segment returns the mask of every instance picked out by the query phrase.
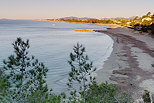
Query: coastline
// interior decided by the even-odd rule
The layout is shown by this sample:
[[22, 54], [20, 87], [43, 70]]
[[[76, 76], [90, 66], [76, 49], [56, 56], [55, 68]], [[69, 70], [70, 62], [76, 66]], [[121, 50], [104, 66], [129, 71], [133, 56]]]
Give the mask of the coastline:
[[[109, 24], [97, 23], [91, 23], [79, 22], [73, 22], [63, 21], [53, 20], [59, 22], [74, 23], [86, 24], [99, 25], [104, 25], [108, 27], [103, 27], [108, 29], [120, 27], [122, 26], [115, 24]], [[52, 21], [50, 20], [43, 20], [46, 21]]]
[[[132, 96], [135, 100], [141, 99], [144, 90], [146, 90], [150, 91], [150, 93], [154, 94], [154, 87], [153, 89], [154, 81], [154, 68], [152, 68], [151, 64], [154, 64], [154, 38], [151, 38], [148, 34], [144, 33], [141, 33], [137, 31], [114, 24], [107, 24], [81, 23], [84, 24], [103, 25], [107, 26], [107, 30], [74, 30], [77, 31], [93, 31], [97, 32], [104, 33], [112, 38], [114, 42], [113, 46], [113, 50], [110, 56], [104, 63], [103, 68], [96, 71], [97, 75], [96, 80], [99, 84], [103, 82], [113, 83], [118, 84], [118, 87], [121, 92], [128, 91]], [[75, 22], [67, 22], [70, 23], [77, 23]]]
[[140, 99], [142, 94], [145, 89], [151, 92], [152, 93], [154, 93], [154, 89], [152, 87], [154, 84], [154, 68], [152, 68], [151, 64], [154, 64], [154, 39], [145, 33], [140, 34], [139, 32], [126, 28], [118, 26], [114, 28], [110, 27], [106, 30], [93, 30], [96, 32], [104, 33], [110, 36], [113, 40], [114, 41], [113, 50], [110, 56], [107, 61], [104, 62], [103, 68], [97, 71], [97, 77], [96, 79], [99, 84], [103, 82], [106, 82], [102, 80], [107, 80], [107, 82], [112, 83], [117, 83], [119, 86], [119, 90], [124, 91], [129, 91], [132, 95], [135, 100]]

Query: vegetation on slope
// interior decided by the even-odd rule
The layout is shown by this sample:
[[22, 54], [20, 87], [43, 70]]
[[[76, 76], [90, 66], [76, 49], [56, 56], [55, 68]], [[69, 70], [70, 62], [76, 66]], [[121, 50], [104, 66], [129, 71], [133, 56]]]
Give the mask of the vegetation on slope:
[[[70, 73], [69, 72], [68, 86], [70, 91], [70, 95], [65, 96], [67, 95], [64, 93], [59, 94], [61, 95], [55, 95], [52, 91], [48, 89], [47, 84], [45, 78], [46, 78], [46, 74], [49, 70], [40, 61], [33, 56], [29, 56], [29, 52], [28, 50], [30, 46], [28, 40], [24, 42], [21, 38], [17, 38], [17, 40], [13, 43], [14, 53], [14, 54], [8, 57], [9, 58], [4, 61], [4, 67], [0, 69], [0, 102], [3, 103], [116, 103], [114, 102], [121, 103], [133, 103], [131, 96], [129, 95], [118, 93], [118, 91], [117, 86], [113, 84], [103, 83], [99, 86], [95, 81], [95, 77], [90, 74], [94, 71], [95, 71], [95, 68], [93, 68], [92, 62], [89, 61], [88, 57], [85, 53], [85, 49], [82, 45], [78, 44], [73, 48], [74, 52], [70, 53], [70, 58], [69, 63], [72, 69]], [[74, 82], [76, 83], [75, 88], [74, 86]]]

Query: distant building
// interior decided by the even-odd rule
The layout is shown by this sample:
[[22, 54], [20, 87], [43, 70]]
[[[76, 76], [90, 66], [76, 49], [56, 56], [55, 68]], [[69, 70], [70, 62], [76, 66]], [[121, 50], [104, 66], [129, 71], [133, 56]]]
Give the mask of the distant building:
[[115, 23], [120, 24], [121, 22], [117, 20], [111, 20]]
[[153, 19], [149, 17], [144, 17], [146, 18], [142, 18], [142, 22], [146, 20], [149, 21], [151, 21]]

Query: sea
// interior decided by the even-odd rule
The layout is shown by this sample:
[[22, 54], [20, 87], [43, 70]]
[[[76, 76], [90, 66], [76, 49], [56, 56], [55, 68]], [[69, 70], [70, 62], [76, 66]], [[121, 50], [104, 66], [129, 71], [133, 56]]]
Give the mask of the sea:
[[75, 23], [69, 23], [54, 21], [42, 21], [22, 20], [0, 20], [0, 67], [3, 67], [3, 60], [7, 59], [7, 57], [13, 54], [14, 54], [14, 52], [12, 44], [16, 39], [17, 37], [21, 37], [24, 41], [25, 40], [29, 39], [30, 43], [29, 56], [34, 55], [41, 62], [43, 62], [48, 69], [47, 78], [46, 77], [48, 87], [53, 89], [54, 92], [59, 93], [67, 91], [67, 87], [66, 83], [68, 82], [68, 74], [71, 70], [71, 68], [68, 63], [69, 57], [70, 52], [73, 52], [73, 46], [77, 44], [78, 43], [83, 45], [86, 49], [86, 53], [89, 57], [90, 61], [92, 61], [94, 66], [98, 69], [96, 70], [102, 69], [104, 63], [110, 55], [113, 49], [113, 41], [108, 35], [101, 33], [91, 31], [89, 32], [74, 31], [74, 30], [79, 29], [85, 29], [104, 30], [106, 26], [102, 25], [85, 24]]

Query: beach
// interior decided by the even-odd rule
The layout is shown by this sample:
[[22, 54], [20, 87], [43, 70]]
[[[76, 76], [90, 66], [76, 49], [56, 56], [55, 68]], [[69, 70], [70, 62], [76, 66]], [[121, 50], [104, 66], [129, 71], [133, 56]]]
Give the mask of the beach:
[[110, 83], [114, 83], [120, 85], [118, 86], [120, 91], [126, 91], [130, 92], [135, 100], [140, 99], [142, 95], [144, 90], [146, 90], [150, 91], [150, 93], [154, 94], [154, 87], [153, 89], [154, 81], [154, 69], [151, 64], [154, 64], [154, 38], [150, 37], [147, 33], [141, 33], [128, 28], [117, 26], [113, 26], [115, 27], [110, 26], [107, 30], [93, 30], [96, 32], [104, 33], [110, 36], [113, 40], [114, 41], [113, 50], [110, 56], [107, 61], [104, 62], [103, 68], [97, 71], [97, 77], [96, 79], [99, 84], [106, 81], [102, 81], [105, 80]]

